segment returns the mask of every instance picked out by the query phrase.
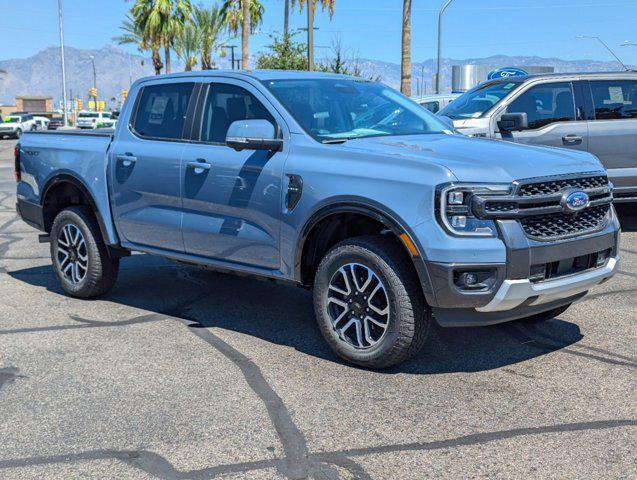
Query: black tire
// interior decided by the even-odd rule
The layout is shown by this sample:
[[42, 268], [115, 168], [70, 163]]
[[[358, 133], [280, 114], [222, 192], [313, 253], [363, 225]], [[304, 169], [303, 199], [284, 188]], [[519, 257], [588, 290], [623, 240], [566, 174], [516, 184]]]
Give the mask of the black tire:
[[15, 140], [20, 138], [22, 134], [22, 130], [21, 129], [17, 129], [14, 135]]
[[[72, 206], [61, 211], [55, 218], [51, 231], [51, 240], [50, 245], [53, 268], [64, 291], [69, 295], [80, 298], [90, 298], [102, 295], [109, 291], [116, 281], [119, 268], [119, 258], [111, 258], [103, 241], [98, 224], [91, 210], [84, 206]], [[84, 276], [80, 281], [74, 282], [63, 272], [59, 258], [61, 245], [60, 238], [62, 231], [67, 225], [79, 229], [83, 237], [85, 244], [84, 251], [87, 258], [87, 267], [84, 271]]]
[[528, 323], [539, 323], [550, 320], [560, 315], [566, 311], [572, 304], [567, 304], [567, 305], [560, 307], [544, 312], [527, 317], [518, 320], [519, 322]]
[[[338, 356], [349, 362], [363, 367], [376, 369], [385, 368], [401, 363], [421, 350], [432, 322], [431, 311], [426, 305], [417, 275], [404, 248], [393, 239], [382, 236], [364, 236], [346, 240], [336, 245], [325, 256], [316, 271], [314, 289], [314, 304], [316, 317], [322, 334], [330, 346]], [[386, 324], [387, 328], [377, 342], [365, 348], [357, 348], [335, 330], [329, 310], [328, 295], [330, 291], [330, 282], [341, 267], [353, 263], [369, 268], [384, 285], [389, 314]], [[356, 319], [352, 309], [351, 314]]]

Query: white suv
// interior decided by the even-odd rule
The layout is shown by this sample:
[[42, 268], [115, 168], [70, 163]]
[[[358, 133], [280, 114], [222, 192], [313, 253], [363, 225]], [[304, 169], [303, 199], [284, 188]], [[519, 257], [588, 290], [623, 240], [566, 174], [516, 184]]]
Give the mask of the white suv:
[[6, 136], [14, 138], [19, 138], [25, 132], [37, 130], [37, 127], [33, 115], [29, 114], [13, 114], [6, 117], [2, 123], [0, 123], [0, 140]]
[[106, 112], [82, 111], [78, 115], [76, 126], [81, 129], [95, 129], [101, 124], [111, 119], [111, 112]]

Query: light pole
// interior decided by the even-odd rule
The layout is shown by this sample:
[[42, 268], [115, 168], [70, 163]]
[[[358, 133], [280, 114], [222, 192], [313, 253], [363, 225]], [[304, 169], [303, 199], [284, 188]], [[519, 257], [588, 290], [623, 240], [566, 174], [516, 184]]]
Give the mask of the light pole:
[[596, 36], [583, 35], [579, 35], [575, 38], [580, 39], [594, 39], [600, 42], [611, 54], [624, 69], [625, 70], [629, 70], [626, 66], [619, 58], [610, 48], [600, 37]]
[[312, 1], [308, 1], [306, 4], [307, 12], [307, 23], [308, 21], [307, 30], [308, 56], [308, 70], [313, 72], [314, 68], [314, 42], [313, 38], [314, 28], [314, 10]]
[[63, 26], [62, 9], [62, 0], [58, 0], [58, 7], [59, 25], [60, 39], [61, 61], [62, 76], [63, 90], [63, 115], [64, 127], [68, 126], [67, 104], [66, 83], [65, 63], [64, 44]]
[[441, 44], [442, 40], [442, 17], [445, 11], [449, 6], [453, 0], [446, 0], [446, 1], [439, 13], [438, 20], [438, 37], [437, 60], [437, 64], [436, 87], [436, 93], [439, 94], [440, 92], [441, 76], [442, 63], [441, 52], [442, 48]]
[[95, 111], [98, 111], [98, 104], [97, 106], [98, 99], [96, 81], [96, 75], [95, 58], [93, 55], [89, 55], [92, 62], [93, 74], [93, 86], [95, 95], [94, 96], [95, 107]]

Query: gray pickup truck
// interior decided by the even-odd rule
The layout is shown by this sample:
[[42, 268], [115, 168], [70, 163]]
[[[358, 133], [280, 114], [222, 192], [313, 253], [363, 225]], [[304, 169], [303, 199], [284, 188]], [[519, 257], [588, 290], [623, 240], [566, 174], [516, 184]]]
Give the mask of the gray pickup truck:
[[[120, 258], [135, 250], [213, 269], [257, 276], [313, 288], [316, 319], [326, 340], [338, 355], [354, 364], [374, 368], [393, 366], [419, 351], [434, 320], [444, 327], [485, 325], [520, 319], [537, 321], [557, 316], [594, 286], [610, 278], [618, 268], [619, 225], [612, 203], [612, 187], [600, 162], [590, 153], [470, 138], [453, 132], [450, 126], [402, 95], [382, 84], [351, 77], [317, 73], [212, 71], [176, 74], [139, 80], [133, 85], [115, 131], [26, 133], [16, 149], [17, 209], [26, 222], [45, 232], [40, 239], [50, 242], [53, 267], [64, 291], [81, 299], [106, 294], [115, 284]], [[237, 291], [237, 302], [251, 300]]]

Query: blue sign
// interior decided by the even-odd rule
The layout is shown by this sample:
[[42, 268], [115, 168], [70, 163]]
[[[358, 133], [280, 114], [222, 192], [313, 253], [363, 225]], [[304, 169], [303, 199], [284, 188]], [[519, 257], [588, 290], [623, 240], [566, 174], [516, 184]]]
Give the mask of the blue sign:
[[504, 68], [500, 68], [493, 71], [489, 72], [488, 77], [489, 80], [495, 79], [512, 77], [528, 75], [527, 71], [521, 68], [517, 67], [508, 67]]

